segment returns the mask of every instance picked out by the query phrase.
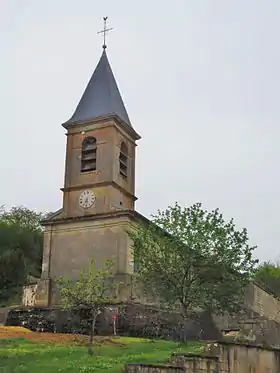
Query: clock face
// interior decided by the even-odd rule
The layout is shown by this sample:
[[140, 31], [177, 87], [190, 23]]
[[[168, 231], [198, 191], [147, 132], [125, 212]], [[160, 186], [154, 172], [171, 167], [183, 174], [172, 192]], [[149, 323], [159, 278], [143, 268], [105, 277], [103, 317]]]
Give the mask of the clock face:
[[93, 205], [95, 201], [95, 197], [91, 190], [85, 190], [80, 194], [79, 201], [79, 205], [83, 208], [89, 208]]

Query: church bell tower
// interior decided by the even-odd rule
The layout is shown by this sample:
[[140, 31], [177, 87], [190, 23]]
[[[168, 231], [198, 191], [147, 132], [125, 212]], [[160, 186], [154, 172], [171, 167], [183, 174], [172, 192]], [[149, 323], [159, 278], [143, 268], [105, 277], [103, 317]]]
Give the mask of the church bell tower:
[[67, 132], [67, 141], [64, 188], [62, 190], [64, 195], [63, 202], [63, 209], [66, 217], [78, 217], [96, 214], [107, 214], [115, 211], [134, 210], [135, 194], [135, 152], [136, 142], [140, 137], [133, 128], [130, 121], [118, 88], [104, 48], [102, 55], [79, 103], [72, 117], [63, 125]]
[[[130, 241], [126, 231], [135, 223], [136, 214], [134, 206], [136, 200], [135, 191], [135, 152], [136, 142], [140, 137], [133, 128], [126, 110], [110, 65], [107, 57], [105, 39], [102, 54], [77, 107], [72, 116], [67, 122], [63, 123], [67, 135], [64, 185], [62, 189], [63, 195], [63, 207], [42, 223], [45, 227], [44, 236], [44, 247], [42, 269], [42, 274], [37, 287], [34, 305], [40, 307], [46, 307], [60, 303], [55, 283], [60, 276], [78, 279], [82, 269], [87, 269], [90, 260], [94, 259], [97, 267], [102, 265], [108, 259], [113, 261], [115, 276], [123, 282], [132, 271]], [[104, 37], [107, 31], [105, 17]]]

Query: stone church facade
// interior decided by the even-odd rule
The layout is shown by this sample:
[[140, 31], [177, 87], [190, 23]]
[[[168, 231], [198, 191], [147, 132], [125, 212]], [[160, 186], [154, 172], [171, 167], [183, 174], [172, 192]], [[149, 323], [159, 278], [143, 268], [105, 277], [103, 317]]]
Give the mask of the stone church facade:
[[[104, 47], [101, 57], [73, 115], [63, 126], [66, 130], [67, 137], [64, 185], [62, 189], [63, 195], [63, 207], [44, 221], [44, 247], [41, 279], [31, 278], [29, 285], [24, 287], [22, 302], [23, 306], [51, 309], [60, 303], [55, 284], [56, 279], [63, 275], [77, 280], [81, 270], [88, 267], [90, 259], [94, 259], [98, 268], [108, 259], [113, 261], [116, 280], [124, 283], [119, 294], [119, 299], [125, 302], [131, 300], [135, 294], [132, 294], [131, 274], [135, 271], [130, 242], [127, 231], [140, 221], [147, 222], [148, 220], [135, 210], [135, 156], [136, 142], [141, 138], [132, 126], [118, 88]], [[280, 300], [254, 283], [249, 285], [245, 300], [247, 312], [241, 317], [214, 316], [215, 322], [220, 330], [226, 332], [237, 331], [251, 340], [279, 344], [280, 332]]]
[[[138, 220], [146, 220], [143, 216], [135, 211], [135, 154], [136, 142], [140, 137], [132, 126], [107, 57], [106, 47], [103, 47], [103, 52], [90, 80], [72, 117], [62, 125], [66, 130], [67, 137], [64, 185], [61, 189], [63, 193], [63, 207], [41, 223], [44, 225], [44, 244], [42, 270], [41, 278], [35, 283], [24, 288], [23, 303], [26, 306], [47, 307], [55, 305], [58, 301], [55, 285], [56, 279], [63, 275], [77, 280], [81, 270], [88, 267], [90, 259], [94, 259], [98, 268], [108, 259], [113, 261], [116, 278], [128, 285], [131, 275], [134, 270], [134, 265], [130, 242], [127, 232]], [[125, 300], [129, 295], [127, 289], [132, 287], [124, 286], [121, 296]]]

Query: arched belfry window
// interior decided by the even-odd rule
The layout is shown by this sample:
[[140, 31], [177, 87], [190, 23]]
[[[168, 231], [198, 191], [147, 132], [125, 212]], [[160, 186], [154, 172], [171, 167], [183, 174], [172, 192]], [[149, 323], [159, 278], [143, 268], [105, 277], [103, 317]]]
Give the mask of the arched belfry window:
[[128, 150], [126, 145], [123, 141], [120, 148], [119, 163], [120, 174], [125, 178], [127, 178], [128, 172]]
[[86, 137], [83, 141], [82, 145], [81, 164], [81, 172], [85, 172], [92, 171], [96, 170], [97, 147], [96, 142], [96, 138], [92, 137]]

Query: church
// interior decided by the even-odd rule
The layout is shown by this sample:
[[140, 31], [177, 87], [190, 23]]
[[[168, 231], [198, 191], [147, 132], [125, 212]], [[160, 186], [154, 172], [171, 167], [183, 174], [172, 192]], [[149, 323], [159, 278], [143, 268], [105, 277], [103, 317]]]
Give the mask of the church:
[[[132, 285], [132, 275], [135, 270], [132, 252], [132, 243], [127, 232], [140, 222], [149, 222], [146, 218], [135, 210], [135, 148], [140, 136], [133, 127], [126, 110], [108, 59], [104, 42], [102, 54], [73, 115], [68, 121], [62, 124], [66, 131], [66, 152], [64, 185], [61, 189], [63, 193], [63, 207], [43, 221], [44, 229], [44, 245], [41, 278], [32, 280], [23, 290], [22, 305], [47, 310], [59, 305], [59, 296], [56, 286], [56, 280], [62, 276], [78, 280], [82, 269], [87, 269], [91, 258], [95, 261], [96, 267], [100, 266], [107, 260], [113, 260], [116, 281], [122, 283], [118, 297], [123, 303], [137, 298]], [[245, 297], [246, 311], [240, 320], [237, 314], [232, 318], [223, 315], [215, 316], [215, 323], [220, 330], [233, 330], [259, 343], [279, 344], [280, 326], [280, 300], [256, 283], [250, 283]], [[29, 309], [26, 318], [30, 319]], [[141, 323], [138, 330], [144, 327]], [[146, 317], [148, 325], [150, 319]], [[106, 30], [105, 22], [104, 35]]]
[[[133, 127], [126, 110], [108, 59], [104, 40], [102, 55], [93, 73], [73, 115], [69, 120], [62, 124], [66, 131], [66, 153], [64, 186], [60, 189], [63, 193], [63, 207], [54, 213], [42, 222], [44, 229], [44, 241], [42, 271], [41, 277], [36, 283], [24, 288], [23, 305], [31, 305], [37, 307], [48, 307], [60, 303], [55, 284], [56, 279], [62, 276], [74, 279], [78, 279], [82, 269], [88, 269], [89, 261], [93, 258], [98, 268], [107, 260], [112, 260], [114, 264], [114, 271], [117, 281], [124, 283], [123, 289], [132, 288], [124, 285], [129, 284], [134, 267], [131, 245], [127, 232], [138, 221], [147, 220], [135, 210], [135, 153], [136, 143], [140, 136]], [[123, 300], [130, 296], [128, 290], [123, 292]], [[32, 286], [32, 301], [26, 295], [30, 290]], [[106, 30], [105, 21], [104, 36]]]

